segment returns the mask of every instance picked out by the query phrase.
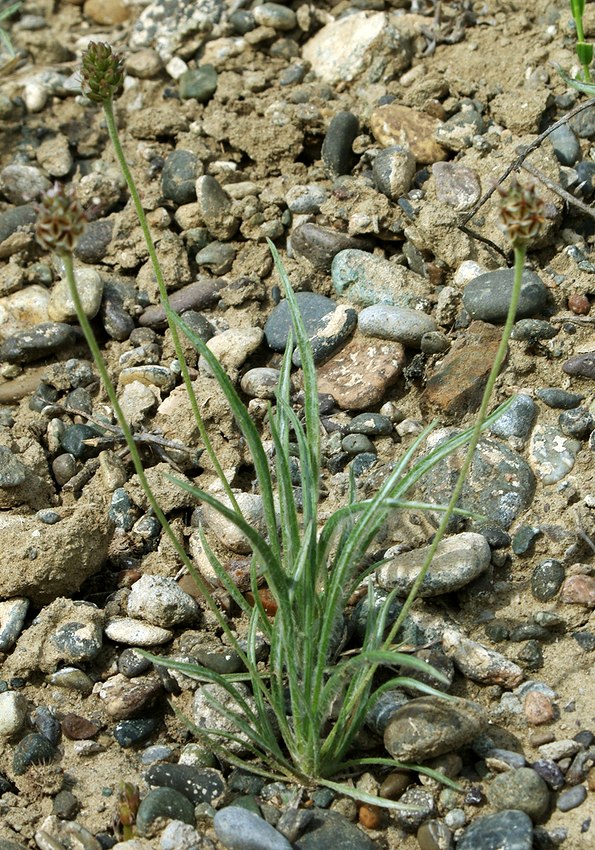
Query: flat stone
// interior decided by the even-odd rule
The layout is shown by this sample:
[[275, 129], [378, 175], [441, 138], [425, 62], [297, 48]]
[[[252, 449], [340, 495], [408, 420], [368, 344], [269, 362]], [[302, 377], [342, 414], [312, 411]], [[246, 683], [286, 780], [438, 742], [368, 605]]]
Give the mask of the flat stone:
[[16, 775], [23, 775], [32, 764], [50, 763], [53, 759], [55, 754], [55, 746], [44, 736], [37, 733], [30, 733], [20, 740], [14, 749], [12, 762], [13, 770]]
[[488, 376], [492, 366], [501, 338], [500, 330], [491, 325], [476, 321], [471, 323], [468, 329], [456, 339], [449, 351], [428, 378], [425, 388], [421, 395], [421, 402], [424, 409], [437, 410], [445, 416], [459, 419], [470, 412], [474, 412], [478, 409]]
[[115, 739], [120, 746], [125, 749], [135, 746], [145, 740], [156, 731], [161, 722], [159, 717], [148, 717], [122, 720], [116, 724], [113, 730], [113, 734]]
[[[235, 381], [238, 376], [240, 368], [251, 354], [259, 348], [264, 338], [263, 331], [257, 327], [249, 327], [245, 328], [232, 328], [216, 335], [207, 341], [207, 346], [230, 377]], [[199, 358], [199, 368], [202, 375], [212, 376], [211, 368], [202, 353]]]
[[106, 625], [104, 630], [107, 637], [114, 642], [126, 644], [133, 646], [146, 647], [161, 645], [167, 643], [173, 638], [173, 634], [170, 630], [146, 623], [139, 620], [127, 617], [111, 619]]
[[457, 846], [457, 850], [479, 850], [479, 848], [498, 848], [498, 850], [533, 850], [533, 824], [528, 815], [518, 810], [505, 810], [498, 813], [477, 818], [464, 831]]
[[513, 688], [520, 684], [524, 677], [523, 670], [500, 653], [488, 648], [477, 642], [470, 640], [454, 629], [446, 628], [443, 633], [442, 640], [442, 647], [447, 656], [451, 657], [460, 671], [471, 680], [486, 684], [496, 684], [509, 688]]
[[506, 771], [496, 776], [489, 784], [486, 791], [488, 800], [495, 809], [506, 810], [513, 806], [517, 809], [524, 812], [535, 822], [541, 820], [550, 806], [550, 792], [545, 782], [537, 772], [527, 767], [521, 767], [515, 770]]
[[318, 369], [318, 392], [330, 394], [341, 409], [365, 410], [373, 407], [380, 402], [388, 388], [396, 382], [401, 374], [405, 358], [403, 346], [395, 342], [372, 342], [356, 336], [340, 351]]
[[436, 325], [433, 319], [422, 311], [388, 305], [377, 304], [363, 309], [360, 313], [358, 319], [358, 329], [366, 336], [395, 340], [410, 348], [420, 348], [423, 335], [436, 330]]
[[388, 435], [392, 433], [393, 429], [393, 422], [389, 417], [376, 413], [363, 413], [354, 417], [349, 424], [349, 433], [354, 434], [377, 435]]
[[532, 436], [530, 447], [530, 462], [537, 477], [545, 485], [556, 483], [566, 476], [572, 469], [581, 446], [579, 441], [565, 435], [555, 427], [547, 425], [537, 427]]
[[570, 375], [578, 377], [583, 377], [591, 379], [595, 379], [595, 351], [578, 354], [570, 358], [561, 365], [564, 372]]
[[210, 768], [200, 768], [192, 765], [180, 764], [158, 764], [153, 766], [146, 772], [145, 777], [148, 784], [154, 786], [175, 788], [196, 806], [202, 803], [210, 804], [222, 797], [226, 789], [226, 783], [220, 771]]
[[447, 152], [435, 139], [435, 133], [441, 123], [438, 119], [418, 110], [394, 102], [375, 108], [370, 117], [370, 128], [374, 137], [384, 147], [399, 145], [409, 147], [418, 164], [425, 164], [437, 162], [447, 158]]
[[329, 272], [334, 258], [339, 252], [351, 249], [364, 251], [372, 246], [363, 238], [354, 237], [339, 231], [309, 222], [297, 226], [291, 233], [291, 247], [294, 254], [307, 260], [318, 270]]
[[140, 804], [136, 816], [136, 829], [141, 836], [148, 834], [153, 823], [159, 818], [180, 821], [195, 826], [194, 806], [183, 794], [172, 788], [157, 788], [150, 791]]
[[446, 162], [437, 162], [432, 165], [432, 173], [435, 180], [437, 199], [448, 204], [458, 211], [462, 211], [471, 207], [478, 201], [481, 194], [481, 186], [478, 178], [474, 170], [460, 163]]
[[[514, 275], [514, 269], [501, 269], [482, 274], [466, 286], [463, 295], [463, 305], [472, 318], [488, 322], [505, 322], [512, 295]], [[548, 291], [538, 275], [525, 269], [522, 276], [521, 289], [516, 315], [516, 319], [529, 318], [543, 311], [547, 303]]]
[[58, 350], [74, 343], [76, 336], [74, 329], [69, 324], [58, 322], [43, 322], [33, 327], [20, 331], [9, 337], [0, 345], [0, 359], [12, 363], [26, 364], [47, 356]]
[[305, 832], [293, 843], [294, 850], [322, 850], [322, 848], [336, 847], [342, 850], [377, 850], [378, 845], [374, 842], [360, 829], [337, 812], [320, 809], [314, 809], [312, 817]]
[[214, 817], [213, 823], [217, 837], [227, 850], [291, 850], [291, 846], [287, 839], [263, 818], [243, 807], [231, 805], [219, 810]]
[[[203, 278], [180, 289], [170, 294], [169, 299], [172, 310], [179, 313], [183, 313], [188, 310], [194, 310], [198, 311], [209, 308], [217, 301], [219, 292], [226, 282], [222, 280]], [[139, 318], [140, 326], [161, 327], [166, 323], [165, 309], [160, 305], [151, 305], [145, 309]]]
[[474, 109], [467, 108], [459, 111], [442, 123], [436, 128], [434, 136], [437, 142], [450, 151], [459, 152], [471, 147], [475, 136], [481, 134], [484, 129], [484, 123], [481, 114]]
[[[418, 594], [421, 597], [432, 597], [456, 591], [468, 584], [484, 572], [490, 564], [491, 550], [485, 538], [480, 534], [465, 532], [442, 540], [427, 572]], [[388, 559], [376, 573], [379, 587], [391, 590], [398, 587], [397, 596], [406, 597], [418, 576], [426, 558], [429, 545], [393, 556], [390, 549], [385, 553], [384, 560]]]
[[487, 726], [487, 719], [485, 711], [481, 706], [468, 700], [460, 699], [446, 700], [427, 696], [411, 700], [396, 711], [389, 721], [384, 734], [384, 743], [386, 748], [393, 757], [401, 761], [417, 763], [426, 761], [431, 758], [460, 749], [470, 743]]
[[333, 260], [331, 267], [331, 275], [334, 287], [337, 293], [354, 304], [365, 307], [377, 304], [385, 304], [408, 308], [424, 307], [430, 293], [428, 282], [420, 276], [402, 266], [360, 250], [348, 249], [338, 253]]
[[116, 674], [101, 684], [97, 693], [103, 709], [108, 716], [116, 720], [125, 720], [135, 717], [152, 705], [158, 696], [162, 693], [163, 685], [160, 678], [155, 675], [144, 676], [130, 680], [121, 674]]
[[559, 795], [556, 805], [558, 810], [564, 812], [569, 811], [581, 805], [587, 797], [587, 789], [582, 785], [578, 785], [563, 792]]

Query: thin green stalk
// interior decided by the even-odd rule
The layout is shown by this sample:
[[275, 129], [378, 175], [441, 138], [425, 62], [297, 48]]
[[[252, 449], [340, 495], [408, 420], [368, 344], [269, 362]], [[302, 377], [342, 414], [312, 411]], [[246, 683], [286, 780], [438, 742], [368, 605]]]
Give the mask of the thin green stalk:
[[120, 141], [114, 114], [112, 99], [106, 99], [102, 102], [109, 135], [121, 170], [127, 184], [143, 234], [159, 290], [161, 303], [164, 308], [174, 347], [180, 367], [183, 380], [202, 442], [230, 501], [235, 509], [241, 513], [234, 495], [212, 445], [201, 414], [190, 376], [177, 328], [173, 320], [174, 312], [170, 305], [167, 290], [151, 233], [137, 188]]
[[469, 473], [475, 452], [480, 439], [483, 424], [486, 419], [494, 387], [507, 353], [509, 337], [515, 320], [521, 289], [523, 268], [526, 252], [526, 243], [514, 244], [514, 279], [511, 299], [501, 340], [487, 381], [466, 454], [454, 488], [421, 570], [415, 581], [403, 606], [384, 643], [384, 648], [388, 649], [394, 640], [418, 594], [441, 541], [446, 531]]

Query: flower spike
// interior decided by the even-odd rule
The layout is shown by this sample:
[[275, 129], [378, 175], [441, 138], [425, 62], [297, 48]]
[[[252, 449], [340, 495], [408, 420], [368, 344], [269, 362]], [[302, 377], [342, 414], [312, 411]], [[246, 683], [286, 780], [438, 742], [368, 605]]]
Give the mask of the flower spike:
[[57, 182], [43, 195], [38, 208], [38, 215], [36, 223], [36, 237], [39, 244], [43, 247], [60, 255], [72, 254], [79, 238], [85, 230], [87, 222], [84, 210], [76, 197], [74, 186], [67, 187]]
[[100, 104], [110, 101], [122, 92], [124, 76], [124, 62], [120, 55], [115, 53], [110, 44], [103, 42], [90, 42], [82, 57], [81, 73], [82, 77], [81, 89], [83, 94], [93, 102]]
[[499, 193], [502, 199], [500, 212], [501, 228], [514, 247], [525, 246], [536, 238], [539, 234], [546, 217], [544, 203], [535, 190], [535, 186], [522, 186], [515, 177], [507, 188], [499, 188]]

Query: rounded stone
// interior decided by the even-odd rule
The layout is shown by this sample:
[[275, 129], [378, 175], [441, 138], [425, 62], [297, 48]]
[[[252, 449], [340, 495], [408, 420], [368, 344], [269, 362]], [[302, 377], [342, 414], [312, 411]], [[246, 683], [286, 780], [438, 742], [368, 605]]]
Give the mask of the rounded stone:
[[[75, 281], [84, 314], [90, 319], [94, 317], [99, 310], [103, 293], [103, 281], [100, 275], [94, 268], [82, 268], [75, 271]], [[76, 309], [70, 293], [70, 287], [67, 280], [63, 278], [56, 282], [53, 288], [48, 305], [48, 317], [54, 322], [67, 322], [77, 319]]]
[[534, 345], [542, 340], [553, 339], [558, 333], [558, 329], [545, 320], [527, 318], [516, 321], [512, 329], [510, 338], [517, 341], [523, 341], [530, 345]]
[[[300, 314], [308, 336], [313, 336], [326, 327], [329, 318], [335, 311], [337, 306], [335, 302], [325, 296], [309, 292], [297, 292], [295, 296]], [[287, 339], [293, 328], [288, 300], [283, 299], [272, 311], [264, 327], [264, 333], [268, 346], [274, 351], [284, 352], [287, 343]]]
[[572, 376], [583, 377], [590, 379], [595, 379], [595, 351], [592, 351], [584, 353], [578, 354], [570, 358], [561, 365], [564, 372]]
[[82, 664], [95, 658], [102, 649], [102, 631], [100, 622], [90, 620], [84, 623], [73, 621], [61, 624], [51, 637], [52, 643], [62, 659], [72, 664]]
[[51, 762], [55, 754], [55, 749], [51, 742], [44, 736], [38, 733], [30, 733], [23, 738], [15, 747], [13, 755], [13, 770], [16, 775], [20, 775], [24, 774], [30, 765]]
[[132, 646], [146, 647], [160, 645], [169, 642], [174, 634], [169, 630], [131, 618], [116, 618], [107, 622], [104, 630], [107, 637], [114, 642], [128, 644]]
[[584, 397], [582, 394], [569, 392], [558, 388], [544, 388], [536, 390], [536, 395], [541, 400], [550, 408], [567, 410], [579, 406]]
[[17, 734], [21, 729], [26, 721], [28, 709], [27, 701], [23, 694], [13, 691], [6, 691], [0, 694], [0, 738], [9, 738]]
[[394, 712], [385, 729], [384, 738], [385, 747], [394, 758], [407, 762], [423, 762], [431, 758], [460, 749], [470, 743], [485, 727], [487, 719], [484, 709], [475, 703], [464, 699], [444, 700], [434, 697], [421, 697], [410, 701]]
[[322, 145], [321, 156], [328, 172], [333, 176], [349, 174], [353, 167], [355, 160], [352, 148], [353, 143], [359, 132], [359, 120], [354, 114], [348, 111], [341, 111], [334, 116], [330, 123]]
[[399, 801], [405, 808], [402, 810], [397, 810], [392, 813], [392, 817], [397, 824], [406, 831], [411, 833], [416, 832], [423, 822], [428, 820], [436, 815], [436, 808], [433, 795], [430, 791], [419, 787], [413, 786], [404, 791]]
[[373, 178], [377, 189], [391, 200], [396, 201], [400, 197], [408, 192], [411, 187], [416, 167], [415, 158], [408, 146], [394, 145], [379, 151], [373, 162]]
[[241, 387], [242, 391], [251, 398], [268, 399], [274, 399], [281, 373], [278, 369], [263, 367], [258, 367], [249, 370], [244, 374], [241, 380]]
[[253, 7], [252, 12], [255, 21], [258, 25], [280, 31], [288, 31], [294, 29], [297, 24], [297, 20], [296, 13], [291, 9], [278, 3], [270, 2], [266, 2]]
[[152, 718], [137, 718], [120, 721], [114, 728], [113, 735], [118, 744], [123, 748], [129, 748], [145, 740], [159, 727], [160, 723], [159, 718]]
[[375, 449], [374, 444], [370, 441], [368, 437], [363, 434], [350, 434], [343, 438], [341, 445], [342, 450], [351, 455], [356, 455], [360, 453], [375, 453]]
[[167, 629], [184, 624], [195, 623], [199, 620], [200, 610], [194, 599], [179, 587], [174, 578], [151, 575], [144, 575], [132, 585], [127, 605], [127, 612], [130, 617], [144, 620], [156, 626]]
[[194, 805], [183, 794], [172, 788], [157, 788], [150, 791], [140, 804], [136, 816], [136, 826], [138, 833], [142, 836], [150, 832], [152, 824], [159, 818], [181, 821], [194, 827], [195, 823]]
[[298, 214], [315, 214], [319, 212], [321, 206], [328, 198], [328, 191], [323, 187], [317, 184], [308, 184], [304, 185], [295, 185], [288, 190], [285, 197], [286, 204], [291, 212]]
[[508, 408], [490, 427], [491, 433], [497, 436], [505, 438], [516, 437], [523, 440], [527, 439], [529, 435], [537, 417], [537, 407], [530, 396], [524, 394], [520, 394], [513, 398]]
[[189, 150], [180, 149], [170, 152], [166, 158], [162, 172], [162, 190], [165, 197], [180, 205], [191, 203], [196, 200], [196, 192], [195, 187], [196, 179], [202, 168], [195, 153]]
[[328, 272], [336, 255], [345, 250], [352, 249], [358, 249], [365, 250], [369, 245], [363, 238], [356, 238], [330, 228], [307, 222], [299, 225], [291, 232], [291, 248], [295, 255], [305, 258], [318, 270]]
[[100, 726], [96, 723], [74, 713], [68, 713], [62, 718], [61, 727], [64, 734], [69, 740], [87, 740], [92, 738], [98, 733]]
[[548, 601], [554, 597], [558, 592], [565, 578], [565, 569], [561, 562], [555, 559], [547, 559], [540, 562], [534, 569], [531, 578], [531, 591], [533, 596], [540, 601]]
[[505, 810], [513, 807], [525, 813], [535, 822], [539, 821], [546, 813], [550, 804], [550, 792], [544, 780], [533, 769], [526, 767], [522, 767], [515, 770], [507, 771], [496, 776], [487, 787], [487, 797], [492, 806], [499, 810]]
[[580, 144], [575, 134], [568, 124], [563, 124], [551, 132], [548, 136], [548, 138], [554, 150], [556, 157], [561, 164], [565, 166], [572, 166], [581, 158], [581, 151]]
[[190, 69], [181, 75], [178, 82], [180, 96], [182, 100], [189, 99], [194, 99], [200, 103], [206, 103], [214, 94], [217, 88], [218, 80], [218, 75], [214, 66], [210, 64], [206, 64], [194, 69]]
[[503, 811], [475, 819], [465, 830], [458, 843], [457, 850], [479, 850], [479, 848], [498, 848], [498, 850], [533, 850], [533, 825], [529, 816], [515, 807], [515, 809]]
[[[221, 543], [229, 549], [240, 554], [248, 554], [253, 550], [250, 541], [235, 525], [212, 506], [204, 504], [202, 508], [204, 522], [207, 529], [214, 534]], [[245, 521], [259, 533], [264, 535], [266, 531], [262, 499], [261, 495], [245, 492], [239, 492], [234, 494]], [[227, 508], [232, 506], [227, 496], [222, 494], [217, 497]]]
[[420, 850], [451, 850], [453, 843], [452, 834], [449, 828], [443, 822], [436, 820], [430, 820], [420, 826], [416, 836]]
[[397, 341], [410, 348], [419, 348], [423, 335], [437, 330], [436, 325], [433, 319], [423, 312], [390, 305], [378, 304], [363, 309], [360, 313], [358, 319], [358, 328], [364, 335]]
[[99, 219], [89, 223], [85, 231], [79, 239], [74, 252], [76, 257], [86, 263], [91, 264], [100, 263], [107, 253], [112, 237], [114, 222], [112, 219]]
[[213, 823], [217, 837], [228, 850], [291, 850], [291, 845], [285, 837], [260, 816], [243, 807], [231, 805], [219, 810], [214, 817]]
[[580, 440], [587, 438], [595, 426], [595, 420], [589, 409], [583, 406], [579, 406], [570, 410], [567, 410], [560, 414], [558, 418], [560, 429], [566, 436], [573, 437]]
[[18, 332], [4, 340], [0, 347], [0, 359], [12, 363], [26, 364], [47, 356], [60, 349], [74, 343], [76, 336], [73, 328], [68, 324], [60, 322], [42, 322], [33, 327]]
[[376, 413], [363, 413], [354, 417], [349, 424], [348, 429], [351, 434], [380, 435], [390, 435], [393, 430], [393, 423], [389, 417]]
[[148, 785], [173, 788], [181, 793], [195, 806], [204, 803], [212, 804], [222, 797], [226, 789], [226, 783], [220, 771], [210, 768], [200, 768], [196, 766], [184, 764], [158, 764], [153, 766], [144, 774]]
[[[506, 317], [512, 296], [514, 269], [501, 269], [480, 275], [465, 287], [463, 295], [463, 305], [471, 317], [486, 322], [503, 322]], [[542, 311], [547, 304], [548, 290], [535, 272], [524, 270], [522, 278], [521, 289], [517, 311], [517, 318], [529, 318]]]
[[558, 810], [564, 812], [569, 811], [581, 805], [587, 797], [587, 789], [582, 785], [578, 785], [561, 793], [558, 798], [556, 806]]

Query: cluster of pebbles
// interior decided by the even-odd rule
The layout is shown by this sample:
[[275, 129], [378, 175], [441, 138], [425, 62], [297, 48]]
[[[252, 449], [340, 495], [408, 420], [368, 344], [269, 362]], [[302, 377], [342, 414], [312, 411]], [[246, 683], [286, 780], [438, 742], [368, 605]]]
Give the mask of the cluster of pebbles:
[[[397, 688], [385, 694], [367, 718], [363, 750], [436, 769], [460, 785], [458, 792], [412, 769], [389, 769], [352, 778], [358, 791], [400, 801], [404, 809], [390, 812], [330, 792], [271, 782], [218, 762], [171, 710], [172, 705], [198, 726], [227, 728], [205, 697], [215, 689], [145, 657], [139, 649], [233, 674], [242, 667], [171, 550], [122, 451], [122, 441], [84, 345], [59, 261], [43, 254], [34, 238], [35, 202], [54, 180], [74, 182], [90, 223], [76, 250], [76, 278], [84, 308], [100, 336], [122, 407], [137, 435], [157, 498], [207, 581], [215, 579], [201, 545], [199, 525], [240, 582], [247, 576], [251, 548], [238, 530], [165, 478], [172, 465], [191, 483], [216, 489], [215, 475], [201, 449], [142, 236], [108, 142], [101, 112], [81, 97], [76, 64], [89, 40], [108, 40], [124, 53], [125, 92], [115, 106], [123, 138], [157, 244], [173, 307], [209, 346], [235, 382], [268, 441], [266, 418], [290, 332], [290, 314], [278, 288], [266, 239], [277, 242], [295, 289], [317, 364], [323, 456], [323, 514], [346, 504], [352, 472], [362, 497], [375, 493], [401, 454], [434, 417], [441, 423], [422, 449], [426, 452], [471, 423], [500, 338], [513, 284], [493, 197], [480, 207], [469, 226], [492, 246], [457, 228], [518, 152], [578, 100], [548, 69], [548, 58], [570, 69], [573, 57], [565, 3], [537, 2], [532, 10], [503, 12], [497, 2], [443, 4], [440, 21], [426, 3], [377, 0], [270, 3], [156, 0], [140, 10], [119, 0], [45, 6], [24, 1], [10, 34], [25, 64], [7, 77], [0, 98], [0, 736], [0, 850], [110, 850], [323, 850], [331, 844], [352, 850], [577, 849], [592, 841], [595, 785], [595, 690], [592, 679], [595, 525], [595, 350], [590, 219], [553, 190], [558, 185], [587, 205], [595, 194], [595, 110], [586, 110], [553, 132], [527, 159], [550, 215], [530, 257], [498, 399], [516, 398], [481, 440], [461, 501], [478, 519], [451, 524], [402, 632], [407, 647], [447, 676], [452, 701]], [[263, 507], [230, 411], [205, 362], [188, 346], [188, 361], [206, 426], [246, 517], [257, 528]], [[432, 512], [407, 511], [391, 517], [376, 545], [385, 562], [374, 576], [377, 602], [395, 587], [403, 599], [413, 585], [438, 518]], [[435, 504], [447, 502], [463, 456], [457, 452], [421, 480], [414, 497]], [[125, 807], [121, 779], [140, 788], [134, 838], [124, 841]], [[369, 600], [363, 598], [345, 612], [351, 649], [364, 634]], [[299, 407], [300, 359], [294, 352], [295, 406]], [[302, 482], [297, 458], [292, 471], [297, 500]]]

